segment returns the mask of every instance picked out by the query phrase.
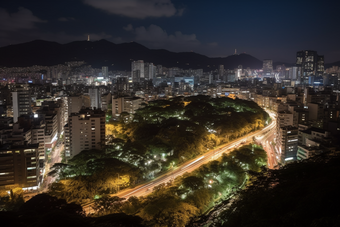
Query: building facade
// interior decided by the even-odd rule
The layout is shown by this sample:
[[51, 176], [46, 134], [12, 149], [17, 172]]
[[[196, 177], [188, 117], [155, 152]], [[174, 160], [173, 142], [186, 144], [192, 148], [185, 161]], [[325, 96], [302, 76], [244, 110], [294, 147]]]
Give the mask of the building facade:
[[102, 110], [98, 109], [93, 110], [84, 108], [77, 113], [73, 113], [69, 118], [68, 124], [65, 127], [65, 154], [66, 158], [70, 159], [84, 150], [101, 149], [102, 145], [105, 141], [105, 114]]

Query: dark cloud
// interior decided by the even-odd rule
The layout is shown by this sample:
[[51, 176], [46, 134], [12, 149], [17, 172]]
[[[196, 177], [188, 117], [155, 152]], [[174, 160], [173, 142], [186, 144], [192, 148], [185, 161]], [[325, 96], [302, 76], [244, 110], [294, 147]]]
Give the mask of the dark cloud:
[[129, 24], [125, 27], [123, 27], [124, 30], [129, 31], [133, 31], [133, 26], [130, 24]]
[[57, 19], [59, 20], [57, 21], [65, 22], [75, 20], [74, 18], [70, 17], [61, 17]]
[[207, 44], [209, 45], [207, 46], [214, 47], [218, 46], [218, 43], [216, 42], [212, 42]]
[[202, 45], [197, 39], [195, 34], [186, 35], [181, 32], [177, 31], [173, 34], [169, 34], [164, 30], [160, 27], [153, 24], [146, 28], [144, 26], [138, 27], [134, 29], [135, 37], [136, 41], [146, 45], [151, 48], [165, 48], [174, 51], [189, 51], [193, 49], [197, 48]]
[[10, 13], [5, 10], [7, 9], [0, 8], [0, 31], [16, 31], [35, 28], [35, 23], [43, 23], [47, 21], [45, 21], [40, 19], [32, 14], [32, 12], [26, 8], [20, 7], [17, 12], [10, 14]]
[[143, 19], [149, 17], [169, 17], [177, 15], [179, 16], [183, 14], [183, 9], [176, 9], [171, 0], [83, 0], [86, 4], [113, 14], [134, 18]]

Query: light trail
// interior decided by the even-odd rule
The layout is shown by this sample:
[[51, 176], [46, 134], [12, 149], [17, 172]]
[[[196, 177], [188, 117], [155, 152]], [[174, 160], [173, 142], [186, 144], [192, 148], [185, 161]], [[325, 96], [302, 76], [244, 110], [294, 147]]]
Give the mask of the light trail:
[[189, 166], [197, 162], [205, 157], [206, 156], [204, 156], [200, 157], [200, 158], [185, 166], [180, 169], [184, 169]]

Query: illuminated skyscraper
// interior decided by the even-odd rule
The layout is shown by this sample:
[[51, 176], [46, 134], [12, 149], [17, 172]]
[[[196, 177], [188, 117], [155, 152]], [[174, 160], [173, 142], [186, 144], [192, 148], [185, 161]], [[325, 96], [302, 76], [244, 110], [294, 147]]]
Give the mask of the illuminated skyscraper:
[[297, 54], [296, 62], [296, 66], [301, 67], [301, 81], [300, 79], [301, 84], [308, 84], [309, 82], [309, 77], [312, 76], [318, 76], [323, 74], [324, 72], [324, 56], [320, 55], [319, 54], [318, 56], [316, 51], [307, 50], [305, 51], [298, 51]]

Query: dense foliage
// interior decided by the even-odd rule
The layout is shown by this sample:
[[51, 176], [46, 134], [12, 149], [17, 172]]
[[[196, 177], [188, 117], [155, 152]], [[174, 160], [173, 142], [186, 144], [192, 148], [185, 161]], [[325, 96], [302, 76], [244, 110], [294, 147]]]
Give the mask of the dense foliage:
[[127, 113], [122, 113], [120, 121], [107, 124], [106, 129], [109, 138], [106, 148], [101, 150], [86, 150], [75, 156], [66, 164], [58, 164], [54, 166], [54, 170], [50, 174], [58, 174], [60, 180], [50, 186], [50, 194], [59, 198], [63, 198], [70, 202], [80, 203], [93, 198], [97, 195], [116, 193], [118, 189], [126, 188], [146, 179], [150, 179], [162, 170], [166, 170], [206, 152], [222, 143], [224, 143], [258, 129], [264, 126], [268, 118], [268, 114], [264, 111], [254, 102], [227, 98], [211, 98], [207, 96], [197, 96], [193, 97], [179, 97], [169, 100], [159, 100], [148, 103], [145, 107], [140, 109], [132, 117]]
[[216, 218], [210, 220], [210, 222], [202, 223], [195, 226], [223, 226], [228, 227], [239, 226], [246, 227], [250, 226], [255, 227], [297, 226], [301, 227], [308, 226], [318, 227], [325, 226], [340, 226], [339, 205], [340, 201], [340, 197], [337, 186], [340, 185], [340, 178], [338, 173], [340, 170], [340, 157], [339, 152], [335, 153], [326, 153], [303, 161], [290, 164], [283, 167], [278, 170], [263, 169], [260, 173], [251, 172], [251, 177], [246, 189], [241, 191], [238, 195], [237, 198], [226, 211], [220, 210], [220, 215]]
[[153, 188], [153, 193], [145, 197], [130, 197], [127, 201], [123, 198], [113, 197], [104, 197], [97, 199], [93, 208], [101, 215], [113, 213], [124, 213], [128, 215], [136, 215], [142, 218], [145, 225], [150, 226], [184, 226], [195, 216], [201, 214], [245, 183], [247, 176], [246, 172], [250, 170], [254, 172], [259, 171], [262, 166], [266, 164], [266, 155], [265, 151], [255, 146], [248, 145], [241, 148], [208, 163], [193, 172], [184, 174], [165, 184], [161, 184]]
[[2, 226], [19, 227], [43, 227], [47, 226], [52, 227], [69, 227], [67, 226], [73, 227], [77, 226], [88, 227], [121, 226], [138, 227], [142, 226], [142, 220], [140, 217], [125, 215], [127, 214], [114, 214], [101, 217], [93, 218], [85, 216], [81, 206], [73, 203], [69, 204], [64, 200], [44, 194], [38, 194], [20, 207], [17, 211], [7, 212], [0, 212], [0, 217]]

